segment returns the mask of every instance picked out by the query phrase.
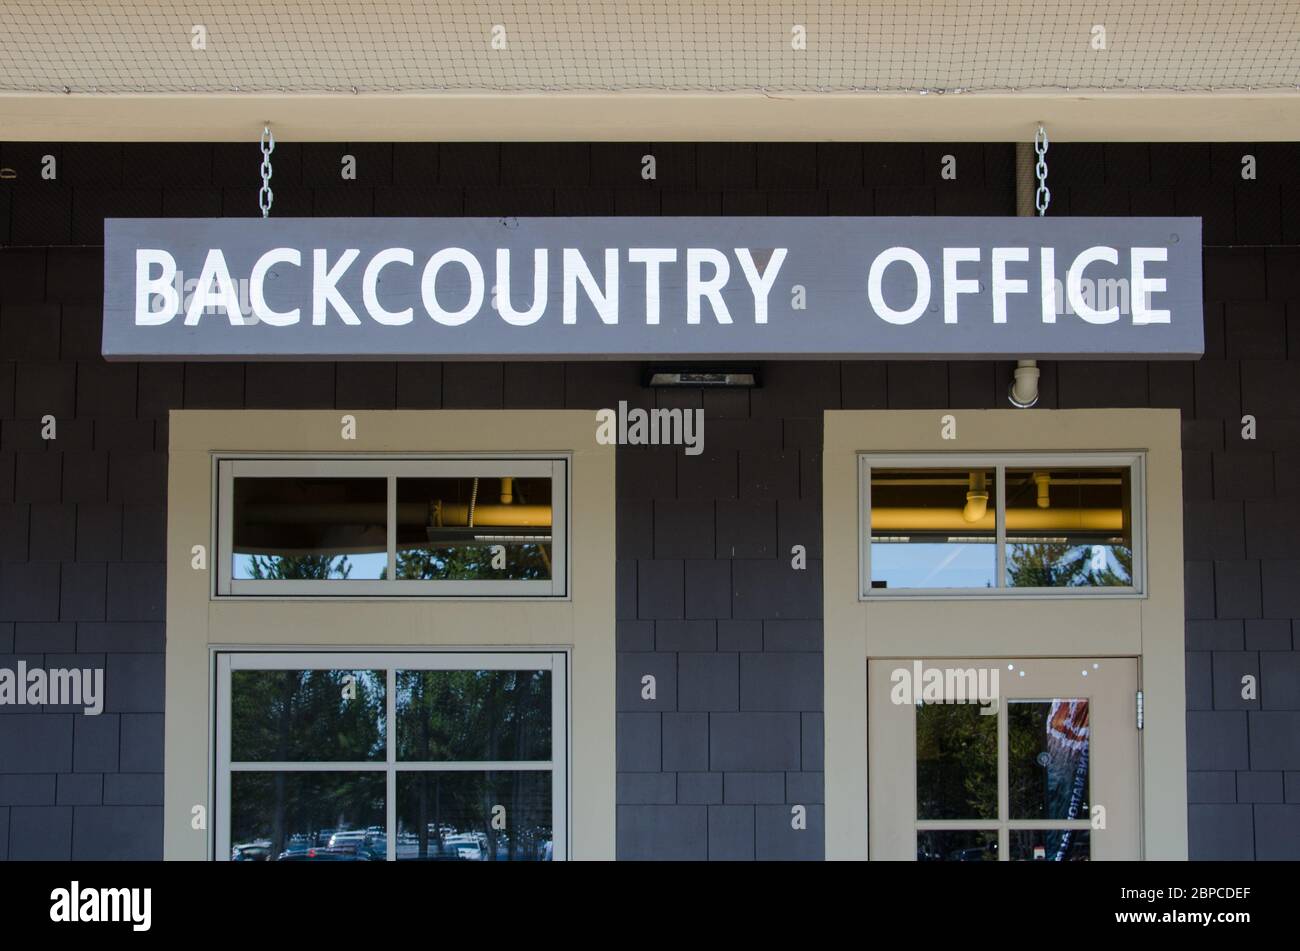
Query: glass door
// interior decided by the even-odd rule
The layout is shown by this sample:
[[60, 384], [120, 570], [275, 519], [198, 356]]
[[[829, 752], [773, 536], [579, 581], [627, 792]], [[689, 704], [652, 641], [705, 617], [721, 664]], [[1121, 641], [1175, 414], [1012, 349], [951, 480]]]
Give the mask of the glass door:
[[1137, 661], [1125, 658], [1037, 659], [872, 660], [869, 664], [869, 853], [872, 858], [931, 861], [1078, 861], [1140, 858], [1140, 754], [1136, 715]]

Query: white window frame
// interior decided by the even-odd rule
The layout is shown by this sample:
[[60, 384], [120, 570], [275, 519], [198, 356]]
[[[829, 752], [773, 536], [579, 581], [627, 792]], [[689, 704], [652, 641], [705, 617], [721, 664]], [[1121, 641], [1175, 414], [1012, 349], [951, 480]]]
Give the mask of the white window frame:
[[[288, 651], [218, 651], [215, 655], [217, 685], [215, 720], [212, 726], [216, 777], [216, 813], [213, 824], [213, 856], [218, 862], [231, 860], [231, 774], [235, 771], [275, 772], [338, 771], [386, 772], [386, 841], [388, 861], [396, 861], [397, 829], [396, 777], [399, 772], [442, 771], [549, 771], [552, 779], [552, 861], [566, 861], [569, 851], [569, 782], [568, 653], [564, 651], [405, 651], [294, 650]], [[259, 762], [237, 763], [232, 761], [231, 674], [233, 670], [302, 670], [306, 669], [369, 669], [386, 671], [386, 759], [382, 761], [338, 762]], [[550, 761], [398, 761], [396, 757], [396, 670], [551, 670], [552, 709], [551, 756]]]
[[[995, 599], [1070, 598], [1139, 598], [1146, 597], [1145, 452], [1036, 453], [1032, 452], [910, 453], [858, 452], [859, 600], [965, 598]], [[1133, 541], [1133, 585], [1105, 587], [1007, 587], [1005, 581], [1006, 534], [1005, 523], [1005, 473], [1008, 468], [1083, 468], [1126, 465], [1130, 470]], [[989, 588], [872, 588], [870, 521], [872, 468], [986, 468], [995, 470], [996, 496], [996, 586]]]
[[[211, 543], [217, 559], [215, 598], [289, 598], [350, 597], [493, 599], [533, 598], [568, 599], [570, 458], [567, 454], [539, 456], [534, 454], [412, 455], [385, 457], [346, 455], [251, 455], [213, 454], [215, 536]], [[548, 477], [552, 479], [552, 577], [548, 580], [396, 580], [396, 479], [411, 477], [467, 477]], [[233, 482], [236, 477], [378, 477], [387, 479], [387, 579], [355, 579], [253, 580], [232, 578]]]

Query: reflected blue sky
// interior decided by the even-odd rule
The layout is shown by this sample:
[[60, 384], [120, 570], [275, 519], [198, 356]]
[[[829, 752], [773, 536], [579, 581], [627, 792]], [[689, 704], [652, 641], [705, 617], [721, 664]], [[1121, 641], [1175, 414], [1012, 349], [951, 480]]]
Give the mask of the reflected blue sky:
[[[346, 556], [351, 569], [348, 580], [370, 580], [382, 578], [387, 565], [387, 552], [374, 552], [372, 553], [354, 553]], [[250, 571], [251, 560], [249, 556], [236, 554], [233, 560], [233, 580], [251, 580], [253, 576]]]
[[989, 543], [886, 543], [874, 542], [871, 547], [871, 573], [873, 582], [886, 581], [888, 588], [988, 587], [994, 585], [996, 577], [996, 545]]

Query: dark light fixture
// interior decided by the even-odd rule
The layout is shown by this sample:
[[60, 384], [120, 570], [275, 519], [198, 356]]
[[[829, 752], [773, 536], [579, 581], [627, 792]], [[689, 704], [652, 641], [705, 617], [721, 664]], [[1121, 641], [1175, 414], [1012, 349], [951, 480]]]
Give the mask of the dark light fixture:
[[725, 388], [754, 388], [760, 385], [758, 371], [751, 368], [700, 367], [653, 367], [646, 372], [646, 385], [650, 387]]

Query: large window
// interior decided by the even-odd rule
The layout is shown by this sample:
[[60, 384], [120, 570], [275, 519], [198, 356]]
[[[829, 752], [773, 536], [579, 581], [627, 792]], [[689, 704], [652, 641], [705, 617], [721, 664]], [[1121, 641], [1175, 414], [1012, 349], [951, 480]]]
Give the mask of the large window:
[[327, 596], [331, 595], [551, 597], [567, 595], [567, 460], [535, 458], [449, 459], [226, 459], [218, 459], [218, 595]]
[[239, 861], [550, 860], [566, 855], [566, 655], [559, 653], [218, 653], [216, 858]]
[[861, 454], [860, 463], [862, 596], [1025, 594], [1142, 594], [1141, 512], [1142, 456], [1129, 454], [1098, 453], [1068, 456], [942, 454], [912, 455]]

